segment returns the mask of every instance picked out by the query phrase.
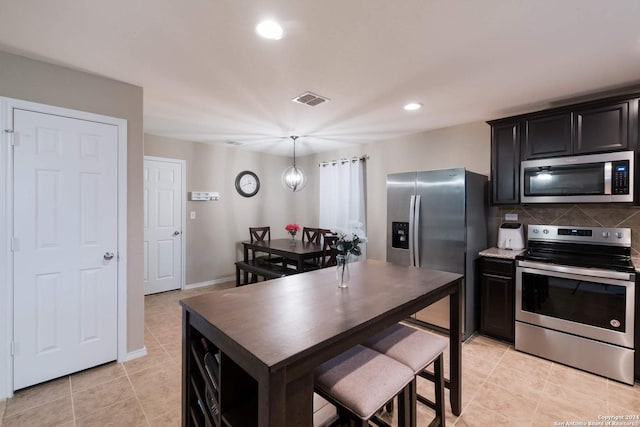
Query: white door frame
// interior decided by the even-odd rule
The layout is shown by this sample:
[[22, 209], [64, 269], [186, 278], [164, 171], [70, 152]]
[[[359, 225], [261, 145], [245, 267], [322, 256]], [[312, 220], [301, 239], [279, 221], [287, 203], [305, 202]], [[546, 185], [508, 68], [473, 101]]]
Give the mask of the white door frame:
[[186, 242], [186, 175], [186, 160], [153, 156], [144, 156], [144, 160], [161, 161], [171, 163], [176, 163], [181, 165], [181, 175], [182, 183], [180, 201], [180, 207], [182, 215], [181, 224], [181, 263], [182, 267], [181, 270], [180, 288], [181, 290], [185, 288], [186, 278]]
[[26, 101], [0, 97], [0, 171], [5, 170], [0, 175], [0, 325], [5, 324], [0, 329], [0, 399], [13, 396], [13, 360], [12, 353], [14, 308], [13, 301], [13, 254], [11, 248], [11, 233], [13, 229], [13, 200], [14, 192], [12, 154], [13, 149], [11, 143], [13, 139], [12, 128], [13, 109], [20, 109], [118, 126], [118, 147], [117, 151], [118, 167], [117, 175], [118, 203], [118, 283], [117, 288], [118, 302], [117, 306], [118, 312], [118, 347], [117, 351], [118, 361], [127, 361], [127, 120]]

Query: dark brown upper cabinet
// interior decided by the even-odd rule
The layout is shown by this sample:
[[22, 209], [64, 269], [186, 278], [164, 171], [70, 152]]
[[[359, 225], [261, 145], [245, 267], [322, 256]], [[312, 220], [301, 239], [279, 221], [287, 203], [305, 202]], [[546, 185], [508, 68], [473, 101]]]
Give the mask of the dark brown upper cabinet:
[[539, 116], [525, 119], [524, 124], [523, 147], [525, 160], [563, 156], [571, 154], [572, 144], [572, 115], [569, 111], [565, 113]]
[[610, 151], [620, 151], [629, 149], [629, 140], [628, 136], [630, 104], [631, 100], [610, 105], [578, 109], [575, 112], [575, 143], [574, 154], [583, 154]]
[[[491, 127], [491, 171], [492, 205], [520, 204], [519, 186], [520, 161], [565, 156], [628, 150], [633, 151], [639, 150], [640, 121], [639, 116], [640, 93], [629, 94], [520, 115], [487, 122]], [[640, 202], [640, 185], [636, 185], [636, 200]]]
[[520, 156], [520, 126], [519, 122], [492, 125], [491, 138], [491, 164], [492, 202], [494, 205], [505, 204], [518, 204], [520, 199], [519, 190]]

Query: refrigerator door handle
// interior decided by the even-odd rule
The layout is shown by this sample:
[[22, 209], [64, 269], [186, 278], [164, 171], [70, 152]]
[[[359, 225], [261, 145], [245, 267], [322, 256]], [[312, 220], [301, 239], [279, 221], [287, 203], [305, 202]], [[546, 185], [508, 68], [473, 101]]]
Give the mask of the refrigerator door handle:
[[419, 246], [420, 238], [420, 213], [421, 195], [415, 196], [414, 217], [414, 223], [413, 227], [414, 239], [413, 237], [414, 245], [414, 258], [415, 256], [414, 266], [420, 267], [420, 244]]
[[409, 266], [415, 266], [414, 247], [414, 234], [413, 229], [414, 231], [415, 211], [415, 204], [416, 196], [411, 194], [410, 204], [409, 227], [409, 255], [410, 259]]

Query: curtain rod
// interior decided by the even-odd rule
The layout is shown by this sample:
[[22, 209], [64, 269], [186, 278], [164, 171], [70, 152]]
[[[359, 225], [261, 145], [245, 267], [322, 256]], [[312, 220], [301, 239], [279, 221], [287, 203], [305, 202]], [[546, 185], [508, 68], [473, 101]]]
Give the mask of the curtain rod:
[[324, 161], [318, 164], [319, 168], [320, 167], [331, 165], [336, 165], [339, 161], [342, 165], [349, 162], [362, 161], [368, 160], [370, 158], [369, 155], [364, 155], [360, 157], [356, 156], [349, 158], [342, 158], [335, 160], [328, 161]]

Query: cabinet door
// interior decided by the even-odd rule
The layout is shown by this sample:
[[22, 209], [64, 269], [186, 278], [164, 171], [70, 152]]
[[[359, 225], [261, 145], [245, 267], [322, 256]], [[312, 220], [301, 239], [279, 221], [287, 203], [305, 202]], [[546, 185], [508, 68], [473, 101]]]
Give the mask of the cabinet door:
[[571, 154], [572, 140], [572, 114], [569, 112], [560, 114], [548, 115], [526, 119], [524, 123], [523, 147], [524, 153], [524, 160], [540, 158], [546, 158]]
[[520, 199], [519, 190], [520, 158], [520, 123], [514, 123], [492, 126], [491, 135], [491, 162], [492, 202], [494, 205], [505, 204], [518, 204]]
[[628, 129], [629, 123], [629, 105], [630, 101], [624, 101], [619, 103], [576, 110], [575, 131], [575, 142], [574, 153], [581, 154], [629, 149]]
[[510, 277], [505, 277], [488, 274], [481, 274], [481, 331], [485, 334], [511, 342], [514, 342], [514, 335], [515, 323], [514, 314], [515, 310], [514, 287], [513, 281]]

